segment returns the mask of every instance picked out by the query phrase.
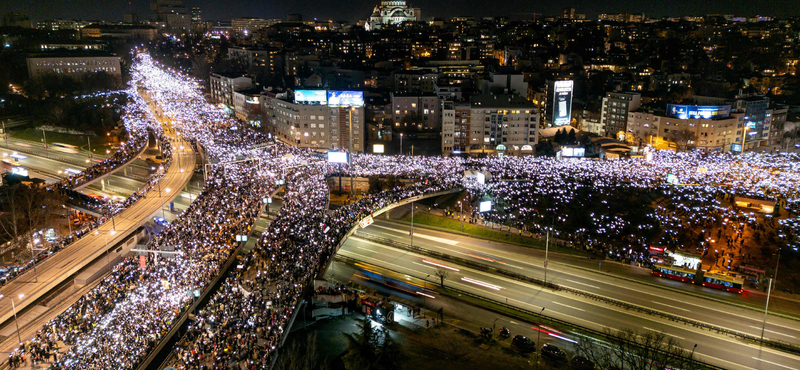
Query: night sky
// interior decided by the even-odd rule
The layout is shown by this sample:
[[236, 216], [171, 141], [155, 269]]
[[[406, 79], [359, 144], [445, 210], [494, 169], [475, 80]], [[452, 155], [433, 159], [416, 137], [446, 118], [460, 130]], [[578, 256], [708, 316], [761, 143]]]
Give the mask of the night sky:
[[[589, 19], [595, 19], [598, 13], [644, 13], [648, 16], [655, 17], [663, 16], [700, 15], [715, 13], [743, 16], [766, 15], [780, 17], [800, 15], [800, 1], [794, 0], [688, 0], [658, 1], [626, 0], [579, 0], [575, 1], [555, 0], [514, 0], [498, 1], [476, 0], [414, 0], [408, 2], [415, 7], [421, 7], [423, 19], [431, 16], [446, 17], [459, 15], [478, 16], [508, 15], [515, 19], [530, 17], [526, 13], [540, 13], [546, 15], [557, 15], [564, 6], [576, 7], [576, 13], [585, 13]], [[238, 17], [285, 18], [289, 12], [300, 12], [308, 20], [315, 18], [341, 20], [354, 22], [369, 17], [374, 6], [381, 0], [220, 0], [184, 0], [187, 7], [200, 6], [205, 20], [228, 20]], [[131, 0], [132, 6], [125, 0], [0, 0], [0, 14], [12, 11], [28, 14], [34, 21], [54, 18], [117, 21], [122, 20], [122, 14], [133, 10], [142, 19], [147, 19], [149, 0]]]

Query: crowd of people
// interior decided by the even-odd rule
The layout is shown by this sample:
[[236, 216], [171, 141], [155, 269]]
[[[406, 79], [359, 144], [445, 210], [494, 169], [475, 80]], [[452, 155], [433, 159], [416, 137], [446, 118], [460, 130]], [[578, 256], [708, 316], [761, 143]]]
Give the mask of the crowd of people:
[[[365, 217], [400, 200], [465, 187], [474, 202], [487, 196], [496, 200], [504, 209], [472, 216], [540, 232], [551, 226], [556, 234], [576, 216], [558, 213], [563, 207], [579, 205], [586, 193], [601, 203], [618, 193], [639, 197], [655, 192], [675, 202], [660, 205], [637, 220], [602, 212], [607, 203], [585, 219], [587, 227], [577, 230], [581, 242], [601, 246], [611, 237], [641, 244], [646, 230], [668, 229], [664, 241], [672, 244], [684, 228], [708, 221], [709, 213], [716, 217], [734, 219], [729, 208], [721, 206], [735, 196], [776, 198], [792, 211], [800, 207], [796, 185], [799, 175], [797, 157], [760, 154], [741, 155], [657, 152], [648, 160], [590, 161], [560, 161], [535, 157], [470, 159], [396, 156], [353, 155], [349, 165], [327, 164], [309, 152], [279, 143], [227, 117], [225, 113], [206, 102], [196, 83], [178, 73], [168, 73], [145, 53], [138, 54], [132, 69], [132, 89], [152, 102], [182, 137], [206, 153], [211, 169], [203, 191], [179, 217], [146, 246], [153, 253], [123, 260], [101, 283], [46, 326], [19, 351], [35, 351], [44, 359], [58, 351], [60, 341], [69, 347], [52, 362], [51, 369], [130, 369], [136, 367], [174, 327], [196, 298], [194, 292], [204, 292], [232, 258], [238, 258], [236, 266], [219, 284], [173, 349], [172, 365], [179, 369], [224, 368], [267, 368], [298, 308], [301, 295], [309, 290], [314, 276], [323, 269], [350, 231]], [[409, 184], [368, 195], [329, 213], [326, 177], [339, 175], [358, 176], [395, 176], [407, 179]], [[250, 252], [237, 256], [241, 243], [236, 241], [237, 235], [249, 235], [267, 200], [277, 193], [283, 183], [281, 208]], [[485, 184], [464, 176], [464, 170], [487, 171], [493, 179]], [[786, 233], [798, 231], [796, 218], [774, 225]], [[741, 230], [751, 220], [737, 215]]]
[[[171, 142], [164, 132], [161, 125], [155, 120], [143, 98], [133, 89], [117, 92], [127, 94], [130, 98], [121, 118], [128, 137], [112, 155], [77, 174], [73, 174], [49, 186], [53, 189], [64, 193], [71, 204], [79, 205], [105, 216], [87, 223], [50, 242], [43, 241], [34, 255], [6, 273], [0, 281], [2, 286], [33, 268], [34, 260], [39, 263], [59, 252], [96, 228], [107, 222], [110, 218], [128, 208], [155, 187], [171, 164]], [[150, 132], [161, 144], [161, 150], [165, 159], [161, 166], [165, 170], [152, 173], [145, 181], [144, 185], [128, 197], [119, 201], [113, 200], [102, 200], [88, 196], [73, 189], [92, 181], [127, 164], [143, 151], [149, 140]]]

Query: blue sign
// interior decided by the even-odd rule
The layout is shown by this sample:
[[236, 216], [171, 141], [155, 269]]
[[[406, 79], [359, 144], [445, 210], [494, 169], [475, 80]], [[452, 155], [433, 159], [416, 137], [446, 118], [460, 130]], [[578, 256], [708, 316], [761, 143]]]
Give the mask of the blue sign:
[[741, 152], [742, 150], [742, 145], [740, 144], [732, 144], [731, 149], [732, 151], [737, 152]]
[[724, 118], [730, 116], [731, 109], [731, 105], [707, 106], [685, 105], [671, 104], [667, 104], [667, 112], [669, 116], [684, 119], [694, 118], [697, 119], [703, 119]]
[[362, 91], [328, 91], [327, 93], [328, 105], [332, 107], [364, 107], [364, 97]]
[[327, 105], [327, 95], [325, 90], [295, 90], [295, 103], [298, 104], [321, 105]]

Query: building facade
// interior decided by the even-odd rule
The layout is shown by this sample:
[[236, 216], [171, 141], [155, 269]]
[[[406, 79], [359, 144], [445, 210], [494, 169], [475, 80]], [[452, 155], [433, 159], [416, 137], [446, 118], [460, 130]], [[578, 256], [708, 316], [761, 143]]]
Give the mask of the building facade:
[[440, 103], [437, 95], [408, 95], [391, 93], [392, 119], [396, 126], [409, 126], [414, 125], [421, 129], [439, 129], [441, 120], [440, 113]]
[[261, 122], [262, 117], [260, 99], [261, 101], [261, 90], [256, 88], [251, 89], [239, 90], [233, 92], [233, 99], [234, 113], [236, 118], [243, 121], [253, 127], [258, 128], [262, 127]]
[[59, 74], [74, 77], [79, 77], [88, 74], [103, 72], [116, 76], [121, 76], [120, 62], [120, 58], [115, 56], [57, 56], [49, 56], [31, 57], [27, 58], [27, 65], [30, 78], [34, 79], [43, 77], [48, 74]]
[[287, 94], [262, 93], [261, 105], [262, 115], [262, 124], [267, 132], [271, 133], [280, 140], [300, 148], [305, 148], [323, 151], [334, 150], [345, 150], [356, 153], [363, 152], [365, 145], [365, 106], [330, 106], [326, 104], [299, 104], [289, 100]]
[[471, 97], [469, 103], [461, 103], [443, 104], [442, 111], [442, 149], [444, 156], [459, 154], [475, 156], [503, 153], [507, 155], [521, 155], [532, 154], [535, 146], [538, 142], [539, 120], [539, 113], [536, 105], [525, 99], [515, 95], [504, 94], [500, 95], [476, 95]]
[[604, 128], [606, 136], [613, 137], [619, 140], [625, 140], [624, 136], [627, 128], [628, 113], [639, 108], [641, 104], [641, 96], [639, 93], [625, 92], [608, 92], [602, 101], [600, 124]]
[[213, 73], [210, 78], [210, 89], [212, 102], [216, 104], [222, 104], [227, 108], [232, 110], [234, 106], [233, 93], [238, 90], [243, 90], [251, 88], [253, 85], [252, 79], [250, 77], [238, 75], [225, 75]]
[[659, 146], [682, 150], [691, 149], [710, 151], [730, 151], [735, 149], [734, 145], [741, 142], [741, 126], [744, 121], [744, 113], [736, 113], [710, 118], [691, 116], [678, 117], [641, 111], [628, 112], [625, 140], [630, 144], [642, 146], [648, 144]]

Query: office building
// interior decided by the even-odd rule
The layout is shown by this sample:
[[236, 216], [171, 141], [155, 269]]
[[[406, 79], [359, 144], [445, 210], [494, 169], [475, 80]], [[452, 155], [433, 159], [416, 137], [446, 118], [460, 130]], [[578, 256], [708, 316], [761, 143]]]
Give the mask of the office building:
[[[262, 124], [266, 132], [272, 133], [279, 140], [298, 147], [324, 151], [333, 150], [345, 150], [356, 153], [364, 152], [365, 136], [365, 109], [361, 92], [349, 91], [335, 91], [317, 90], [307, 94], [308, 90], [297, 90], [293, 101], [287, 93], [279, 94], [264, 92], [261, 99], [262, 109]], [[362, 98], [345, 101], [340, 99], [334, 100], [334, 95], [343, 93]], [[312, 101], [305, 98], [306, 95], [312, 97]]]

